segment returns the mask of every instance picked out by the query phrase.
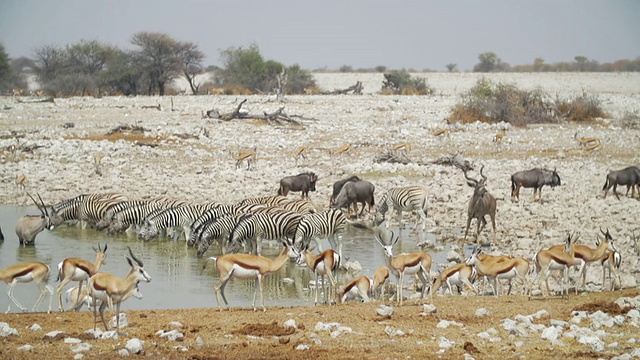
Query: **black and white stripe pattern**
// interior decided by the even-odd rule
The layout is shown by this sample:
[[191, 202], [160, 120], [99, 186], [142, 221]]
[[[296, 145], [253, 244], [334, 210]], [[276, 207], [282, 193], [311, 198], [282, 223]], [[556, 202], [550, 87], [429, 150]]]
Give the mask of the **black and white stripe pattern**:
[[292, 199], [279, 195], [274, 196], [258, 197], [244, 199], [238, 203], [238, 205], [257, 204], [263, 204], [267, 206], [277, 206], [282, 203], [290, 201]]
[[[204, 211], [208, 210], [207, 206], [216, 206], [214, 205], [189, 204], [170, 208], [147, 217], [144, 221], [144, 224], [139, 233], [139, 236], [144, 240], [149, 240], [158, 235], [161, 230], [174, 227], [183, 227], [185, 234], [185, 240], [188, 240], [190, 235], [190, 227], [194, 220], [201, 216]], [[174, 239], [174, 241], [177, 237], [177, 234]]]
[[104, 194], [94, 193], [82, 194], [70, 199], [65, 200], [52, 206], [50, 213], [51, 224], [56, 226], [68, 221], [79, 220], [79, 209], [86, 201], [95, 200], [104, 200], [111, 199], [123, 201], [128, 200], [125, 195], [118, 193], [108, 193]]
[[278, 240], [286, 238], [291, 238], [295, 235], [295, 231], [302, 216], [296, 212], [283, 210], [273, 213], [263, 213], [248, 215], [240, 221], [230, 234], [229, 242], [229, 246], [236, 246], [242, 243], [250, 247], [252, 253], [261, 254], [261, 240]]
[[392, 188], [385, 193], [380, 201], [380, 205], [377, 211], [376, 218], [376, 224], [379, 225], [384, 221], [387, 228], [390, 222], [385, 218], [388, 212], [390, 218], [394, 209], [398, 211], [398, 216], [400, 227], [403, 227], [402, 222], [402, 212], [415, 210], [417, 215], [414, 230], [416, 230], [420, 220], [422, 220], [422, 230], [424, 231], [426, 227], [427, 215], [427, 193], [426, 189], [420, 186], [409, 186], [405, 187]]
[[228, 215], [235, 215], [252, 213], [266, 206], [262, 204], [257, 204], [237, 205], [221, 205], [204, 211], [199, 217], [195, 219], [191, 225], [191, 234], [187, 242], [188, 247], [199, 245], [199, 240], [204, 226], [211, 222]]
[[78, 208], [78, 218], [82, 224], [82, 228], [85, 228], [87, 223], [95, 225], [104, 217], [109, 209], [114, 206], [122, 202], [121, 200], [117, 199], [86, 199]]
[[247, 214], [229, 214], [210, 221], [202, 225], [199, 230], [199, 234], [196, 240], [198, 250], [196, 255], [201, 258], [215, 240], [222, 243], [222, 250], [223, 254], [230, 252], [238, 252], [233, 249], [229, 249], [228, 243], [225, 243], [225, 239], [229, 241], [229, 235], [243, 217], [247, 216]]
[[175, 202], [151, 201], [138, 205], [134, 205], [117, 212], [110, 224], [108, 232], [110, 234], [117, 233], [125, 230], [132, 225], [142, 225], [147, 217], [153, 214], [164, 210], [168, 208], [177, 201]]
[[304, 215], [297, 226], [294, 237], [294, 246], [299, 249], [307, 248], [311, 240], [315, 240], [319, 251], [323, 252], [318, 239], [324, 238], [328, 238], [332, 248], [337, 251], [340, 256], [342, 256], [342, 248], [341, 239], [342, 235], [346, 230], [347, 224], [347, 220], [343, 212], [338, 209], [329, 209], [321, 212]]

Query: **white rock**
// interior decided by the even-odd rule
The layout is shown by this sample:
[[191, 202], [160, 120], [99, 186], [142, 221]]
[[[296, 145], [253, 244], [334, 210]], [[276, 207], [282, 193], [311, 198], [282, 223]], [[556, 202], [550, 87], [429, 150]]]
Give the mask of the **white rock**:
[[203, 340], [199, 335], [196, 339], [196, 347], [199, 348], [203, 348], [205, 345]]
[[168, 324], [168, 325], [175, 328], [183, 328], [183, 326], [180, 322], [176, 321], [173, 321]]
[[485, 308], [478, 308], [479, 309], [476, 309], [475, 314], [478, 318], [479, 317], [489, 316], [490, 314], [489, 310]]
[[32, 331], [38, 331], [42, 330], [42, 327], [38, 324], [37, 323], [27, 327], [27, 329], [31, 330]]
[[376, 309], [376, 313], [380, 316], [389, 316], [393, 315], [394, 311], [393, 307], [382, 304]]
[[541, 337], [542, 338], [546, 340], [552, 341], [552, 342], [556, 340], [560, 337], [562, 331], [560, 327], [551, 326], [547, 328], [542, 332]]
[[551, 326], [553, 326], [561, 328], [569, 328], [570, 324], [568, 322], [560, 320], [552, 319], [550, 321]]
[[161, 338], [166, 338], [171, 341], [174, 341], [178, 339], [182, 339], [184, 336], [184, 335], [176, 330], [170, 330], [172, 331], [164, 332], [161, 334], [160, 335]]
[[134, 354], [138, 354], [142, 352], [143, 350], [143, 346], [144, 342], [137, 338], [133, 338], [128, 340], [125, 346], [125, 349], [129, 352]]
[[56, 331], [52, 331], [46, 334], [45, 335], [46, 338], [51, 338], [55, 337], [59, 334], [65, 333], [63, 331], [55, 330]]
[[444, 337], [440, 337], [438, 344], [438, 346], [442, 349], [447, 349], [451, 347], [456, 343], [454, 342], [449, 340]]
[[128, 357], [130, 356], [129, 352], [125, 349], [121, 349], [118, 351], [118, 355], [121, 357]]
[[79, 360], [84, 358], [84, 354], [80, 353], [76, 353], [78, 354], [74, 355], [73, 359], [75, 360]]
[[188, 347], [187, 347], [183, 345], [176, 345], [178, 346], [174, 346], [173, 349], [176, 350], [183, 352], [184, 352], [188, 351]]
[[343, 326], [339, 326], [335, 331], [331, 332], [330, 337], [332, 338], [336, 338], [344, 334], [350, 334], [353, 332], [351, 328], [349, 327]]
[[404, 336], [405, 334], [404, 332], [399, 329], [387, 325], [384, 330], [387, 335], [392, 336]]
[[22, 351], [32, 351], [34, 347], [33, 346], [29, 344], [26, 344], [22, 346], [17, 348], [17, 350]]
[[80, 343], [71, 348], [71, 351], [75, 353], [81, 352], [88, 351], [92, 349], [92, 347], [90, 344], [86, 343]]
[[[128, 318], [126, 314], [122, 312], [119, 315], [120, 319], [119, 324], [119, 328], [122, 329], [128, 326]], [[111, 328], [115, 328], [116, 326], [117, 320], [116, 316], [113, 316], [109, 323], [109, 327]]]
[[309, 350], [311, 346], [306, 344], [300, 344], [296, 346], [295, 350], [302, 351]]
[[101, 339], [116, 339], [119, 337], [117, 332], [114, 330], [112, 331], [106, 331], [101, 333], [100, 336]]
[[0, 322], [0, 335], [1, 337], [5, 337], [11, 335], [18, 335], [18, 334], [17, 330], [9, 326], [9, 324], [5, 322]]
[[315, 331], [332, 331], [332, 329], [337, 328], [341, 325], [338, 323], [328, 323], [318, 322], [315, 327]]
[[543, 309], [531, 315], [529, 315], [536, 319], [540, 319], [542, 316], [546, 316], [550, 314], [545, 310]]
[[82, 342], [80, 339], [76, 338], [71, 338], [69, 337], [64, 339], [64, 343], [71, 344], [77, 344]]
[[578, 338], [578, 342], [589, 346], [595, 351], [599, 352], [604, 351], [605, 345], [603, 341], [601, 340], [596, 336], [583, 336]]
[[292, 328], [297, 329], [297, 325], [295, 320], [294, 319], [290, 319], [286, 321], [285, 322], [283, 326], [285, 327], [283, 328]]
[[423, 314], [432, 314], [437, 312], [437, 308], [432, 304], [423, 304]]

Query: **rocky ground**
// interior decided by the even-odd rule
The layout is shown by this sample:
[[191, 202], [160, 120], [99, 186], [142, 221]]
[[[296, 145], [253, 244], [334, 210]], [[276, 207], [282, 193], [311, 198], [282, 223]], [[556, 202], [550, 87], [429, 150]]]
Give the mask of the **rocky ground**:
[[[541, 248], [562, 242], [568, 231], [582, 232], [581, 242], [593, 246], [598, 228], [609, 228], [623, 259], [622, 288], [635, 289], [640, 279], [638, 247], [632, 235], [640, 236], [637, 221], [640, 209], [637, 199], [610, 196], [603, 200], [601, 191], [607, 172], [639, 163], [640, 131], [626, 120], [640, 109], [640, 74], [489, 74], [493, 81], [512, 83], [523, 89], [543, 88], [551, 97], [571, 97], [584, 92], [597, 97], [610, 117], [587, 125], [566, 124], [511, 128], [502, 124], [448, 124], [446, 120], [452, 107], [477, 80], [478, 74], [423, 74], [437, 94], [429, 97], [375, 95], [382, 78], [380, 74], [317, 74], [318, 83], [323, 89], [345, 88], [362, 79], [366, 94], [361, 96], [289, 96], [284, 104], [267, 96], [127, 97], [57, 99], [53, 102], [37, 102], [37, 98], [0, 97], [0, 162], [0, 203], [30, 205], [30, 200], [16, 187], [15, 180], [25, 174], [25, 188], [52, 203], [86, 192], [121, 192], [135, 198], [165, 195], [192, 201], [213, 200], [231, 203], [247, 197], [276, 194], [279, 178], [309, 170], [320, 175], [317, 192], [311, 195], [317, 207], [326, 207], [333, 182], [354, 173], [376, 184], [376, 199], [392, 186], [423, 185], [430, 191], [429, 230], [441, 239], [456, 238], [466, 222], [466, 203], [472, 192], [460, 171], [448, 165], [417, 165], [460, 152], [477, 166], [483, 165], [489, 189], [498, 200], [497, 252], [530, 257]], [[531, 190], [523, 190], [520, 203], [510, 201], [510, 174], [538, 166], [558, 169], [563, 185], [553, 190], [543, 189], [543, 204], [531, 202]], [[360, 324], [375, 321], [375, 305], [351, 305], [334, 313], [354, 319], [344, 322], [333, 316], [323, 317], [328, 308], [273, 309], [281, 326], [288, 314], [305, 314], [314, 320], [300, 320], [310, 332], [318, 321], [342, 323], [357, 332]], [[283, 105], [287, 114], [299, 116], [300, 125], [267, 123], [259, 120], [222, 121], [202, 118], [202, 112], [213, 108], [229, 113], [246, 97], [245, 109], [252, 113], [274, 112]], [[527, 306], [515, 298], [499, 299], [506, 308], [494, 311], [500, 319], [535, 313], [539, 310], [563, 311], [565, 321], [578, 300], [528, 303], [543, 306]], [[406, 165], [374, 162], [375, 158], [399, 142], [411, 142], [412, 148], [406, 155], [415, 163]], [[259, 157], [254, 170], [236, 169], [234, 157], [239, 151], [255, 148]], [[257, 321], [253, 313], [240, 311], [232, 322], [218, 325], [218, 335]], [[420, 326], [396, 326], [406, 332], [410, 330], [437, 333], [432, 323], [417, 315], [422, 310], [412, 306], [397, 310], [399, 314], [413, 310]], [[393, 347], [408, 340], [421, 352], [425, 346], [412, 335], [398, 339], [381, 333], [377, 339]], [[603, 147], [589, 152], [579, 147], [574, 134], [601, 139]], [[485, 342], [489, 348], [480, 354], [497, 351], [510, 357], [519, 357], [517, 346]], [[160, 318], [152, 331], [134, 335], [157, 344], [154, 332], [185, 313], [178, 310], [165, 322]], [[616, 300], [618, 292], [573, 297], [588, 303]], [[23, 333], [29, 322], [43, 323], [42, 315], [19, 315], [14, 319], [29, 319], [18, 325], [3, 319]], [[254, 340], [235, 336], [226, 349], [252, 349]], [[586, 290], [600, 290], [600, 269], [590, 271]], [[457, 303], [469, 313], [490, 303], [484, 298], [471, 298], [479, 304], [468, 309], [464, 300]], [[309, 146], [308, 159], [294, 160], [293, 151], [300, 146]], [[340, 157], [331, 157], [331, 151], [349, 143], [354, 148]], [[326, 351], [327, 341], [321, 349], [331, 355], [352, 356], [341, 346]], [[568, 346], [547, 346], [562, 351], [592, 351], [572, 344]], [[502, 128], [508, 129], [502, 142], [496, 145], [492, 138]], [[296, 348], [290, 344], [283, 347], [260, 339], [274, 351]], [[109, 134], [115, 127], [141, 127], [142, 131], [122, 131]], [[102, 156], [100, 174], [95, 173], [94, 156]], [[59, 315], [61, 326], [78, 314]], [[395, 357], [378, 354], [374, 343], [369, 357]], [[449, 136], [433, 136], [440, 129], [450, 130]], [[153, 312], [144, 312], [145, 320], [158, 316]], [[488, 231], [480, 236], [482, 241], [490, 240]], [[130, 314], [139, 325], [138, 314]], [[550, 354], [541, 349], [539, 357]]]

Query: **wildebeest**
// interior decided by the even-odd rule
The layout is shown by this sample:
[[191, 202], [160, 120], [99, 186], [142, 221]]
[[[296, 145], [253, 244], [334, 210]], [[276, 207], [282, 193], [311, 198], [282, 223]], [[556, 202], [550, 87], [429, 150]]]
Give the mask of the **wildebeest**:
[[539, 195], [539, 201], [542, 202], [541, 197], [541, 190], [544, 185], [548, 185], [552, 187], [559, 186], [561, 185], [561, 180], [555, 169], [552, 171], [547, 169], [535, 168], [530, 170], [517, 172], [511, 176], [511, 189], [512, 187], [511, 197], [516, 198], [519, 202], [519, 192], [521, 187], [528, 188], [534, 188], [532, 201], [535, 201], [536, 191]]
[[[338, 209], [347, 208], [347, 216], [350, 216], [351, 204], [355, 209], [356, 216], [361, 216], [365, 208], [365, 205], [368, 205], [368, 211], [371, 212], [371, 207], [375, 205], [374, 194], [375, 190], [375, 186], [367, 180], [360, 180], [358, 181], [352, 181], [345, 183], [342, 189], [336, 197], [334, 202], [333, 207]], [[362, 204], [362, 209], [358, 215], [358, 203]]]
[[318, 178], [316, 174], [312, 172], [305, 172], [294, 176], [289, 176], [285, 177], [280, 180], [280, 187], [278, 191], [278, 195], [286, 196], [290, 190], [295, 192], [300, 191], [302, 198], [308, 198], [308, 191], [316, 191], [316, 182]]
[[356, 181], [360, 181], [362, 179], [355, 175], [348, 178], [337, 181], [333, 184], [333, 191], [330, 200], [329, 207], [333, 206], [338, 195], [342, 189], [344, 185], [348, 182]]
[[633, 166], [628, 167], [621, 170], [613, 171], [608, 173], [605, 183], [602, 189], [605, 191], [604, 196], [605, 200], [609, 190], [613, 187], [613, 191], [616, 198], [621, 199], [616, 191], [617, 185], [627, 185], [627, 190], [625, 196], [627, 196], [630, 188], [632, 193], [632, 197], [634, 197], [635, 191], [635, 187], [640, 185], [640, 168]]
[[478, 221], [477, 225], [476, 240], [484, 227], [487, 223], [485, 219], [486, 214], [490, 216], [492, 222], [494, 238], [495, 240], [496, 226], [495, 220], [496, 204], [496, 199], [486, 190], [485, 185], [487, 178], [484, 176], [483, 171], [484, 166], [482, 166], [480, 172], [482, 179], [478, 180], [468, 177], [467, 172], [463, 172], [469, 186], [474, 188], [474, 192], [469, 202], [467, 223], [463, 241], [466, 241], [467, 236], [471, 221], [474, 217]]

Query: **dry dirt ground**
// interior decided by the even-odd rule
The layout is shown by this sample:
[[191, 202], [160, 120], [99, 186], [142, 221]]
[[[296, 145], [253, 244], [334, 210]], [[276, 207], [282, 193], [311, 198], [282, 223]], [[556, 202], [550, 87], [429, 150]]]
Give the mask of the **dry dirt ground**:
[[[394, 307], [394, 314], [387, 317], [377, 316], [376, 309], [382, 302], [352, 303], [336, 306], [321, 305], [314, 307], [269, 307], [266, 313], [254, 312], [248, 308], [237, 308], [221, 313], [212, 309], [127, 311], [130, 324], [125, 330], [128, 334], [117, 339], [95, 339], [84, 331], [91, 328], [92, 314], [87, 312], [0, 314], [0, 322], [7, 322], [19, 332], [18, 336], [9, 336], [1, 339], [0, 358], [11, 359], [44, 358], [55, 359], [72, 358], [71, 345], [64, 342], [67, 337], [79, 338], [93, 347], [86, 354], [87, 358], [119, 358], [118, 351], [125, 347], [127, 340], [134, 337], [144, 341], [144, 351], [139, 356], [156, 359], [257, 359], [272, 358], [295, 359], [323, 358], [338, 359], [426, 359], [430, 358], [451, 359], [463, 359], [465, 352], [477, 359], [547, 359], [551, 357], [578, 359], [610, 358], [625, 353], [630, 353], [637, 344], [630, 344], [626, 340], [640, 337], [639, 329], [628, 325], [605, 331], [624, 335], [608, 337], [604, 343], [618, 342], [620, 346], [595, 352], [571, 338], [561, 337], [559, 346], [541, 338], [540, 333], [530, 332], [530, 337], [512, 337], [500, 325], [504, 318], [513, 318], [518, 314], [529, 315], [544, 309], [549, 313], [534, 322], [548, 326], [551, 319], [570, 321], [573, 310], [603, 311], [612, 316], [628, 312], [612, 302], [622, 296], [634, 297], [640, 294], [640, 289], [615, 292], [590, 293], [570, 296], [569, 300], [556, 297], [526, 299], [518, 296], [485, 297], [435, 296], [434, 303], [438, 309], [436, 314], [422, 315], [422, 302], [407, 300], [402, 308]], [[352, 333], [345, 333], [332, 339], [329, 331], [316, 331], [317, 322], [328, 323], [336, 322], [352, 329]], [[155, 334], [159, 330], [172, 331], [172, 321], [179, 321], [183, 326], [179, 331], [185, 335], [183, 341], [170, 341]], [[496, 329], [502, 341], [492, 342], [481, 339], [476, 335], [490, 328]], [[456, 344], [439, 355], [439, 341], [442, 336]], [[442, 329], [435, 326], [442, 320], [456, 321], [464, 325]], [[405, 336], [390, 336], [384, 331], [388, 327], [401, 330]], [[65, 332], [52, 339], [45, 339], [44, 335], [53, 329]], [[489, 309], [489, 316], [477, 317], [474, 312], [479, 308]], [[282, 324], [291, 319], [296, 321], [298, 329], [286, 328]], [[25, 344], [31, 344], [35, 349], [28, 352], [16, 350]], [[25, 328], [37, 323], [43, 328], [39, 332]], [[301, 344], [311, 345], [308, 350], [295, 350]], [[205, 344], [201, 348], [195, 344], [199, 336]], [[313, 338], [321, 340], [318, 345]]]

